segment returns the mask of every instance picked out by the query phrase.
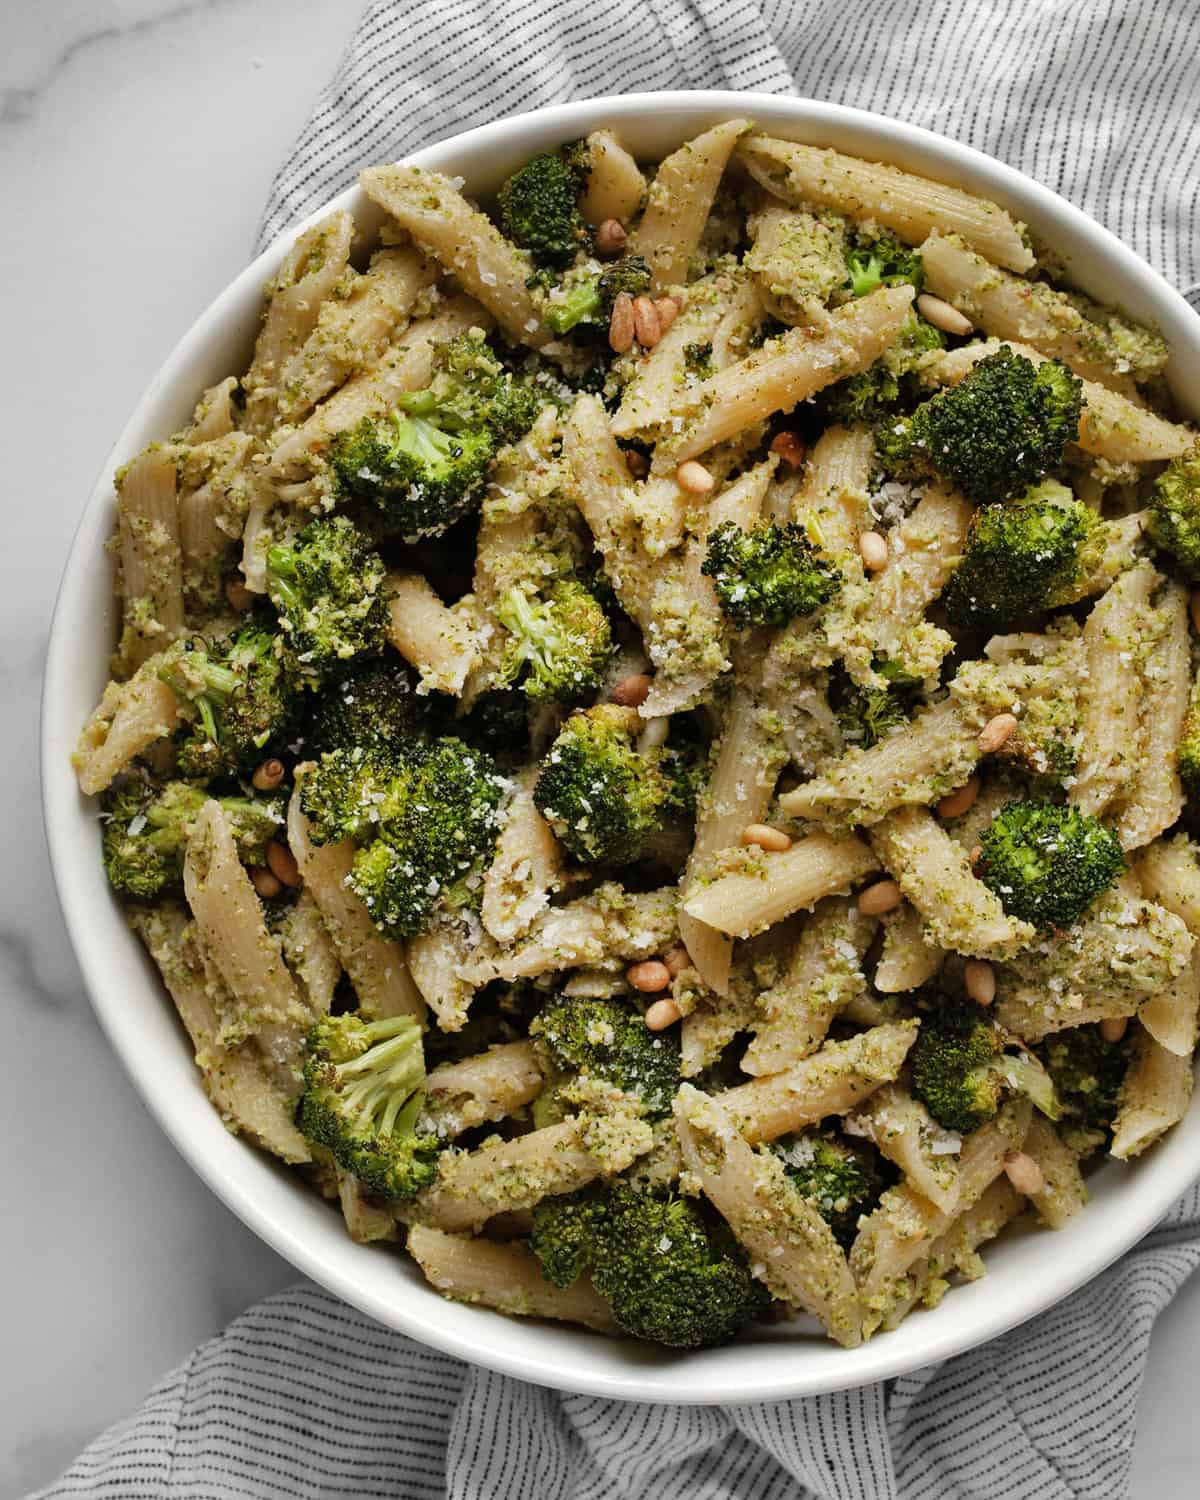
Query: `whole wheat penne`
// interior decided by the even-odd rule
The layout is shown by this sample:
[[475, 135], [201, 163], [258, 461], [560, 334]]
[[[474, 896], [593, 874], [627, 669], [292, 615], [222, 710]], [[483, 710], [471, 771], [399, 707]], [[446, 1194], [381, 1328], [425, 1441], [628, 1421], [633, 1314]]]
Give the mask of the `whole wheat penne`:
[[443, 1153], [437, 1180], [411, 1203], [414, 1221], [453, 1231], [476, 1229], [496, 1214], [530, 1208], [546, 1197], [575, 1191], [602, 1174], [622, 1171], [654, 1143], [650, 1126], [640, 1119], [612, 1114], [599, 1121], [582, 1114], [507, 1141], [495, 1137], [474, 1151]]
[[750, 1256], [752, 1267], [775, 1297], [814, 1315], [838, 1343], [851, 1348], [861, 1342], [861, 1319], [853, 1280], [845, 1256], [819, 1212], [796, 1192], [777, 1157], [767, 1151], [756, 1152], [737, 1132], [719, 1100], [684, 1084], [675, 1101], [676, 1126], [684, 1163]]
[[526, 284], [533, 269], [528, 255], [510, 243], [481, 211], [471, 206], [448, 177], [412, 166], [398, 164], [364, 169], [359, 179], [364, 192], [410, 235], [419, 247], [453, 274], [469, 294], [483, 304], [513, 341], [538, 349], [551, 339]]
[[173, 690], [156, 675], [160, 658], [152, 656], [129, 682], [110, 682], [81, 735], [73, 755], [73, 760], [82, 793], [93, 796], [109, 787], [116, 776], [137, 757], [174, 732], [179, 724], [179, 704]]
[[491, 1308], [508, 1315], [547, 1318], [579, 1324], [608, 1334], [618, 1331], [610, 1309], [585, 1274], [569, 1288], [560, 1289], [544, 1278], [538, 1260], [526, 1246], [449, 1233], [417, 1223], [409, 1229], [406, 1246], [432, 1286], [450, 1299]]
[[683, 145], [662, 161], [650, 187], [642, 217], [630, 239], [630, 252], [642, 256], [651, 268], [654, 290], [659, 293], [688, 280], [688, 264], [698, 245], [727, 162], [738, 138], [750, 128], [748, 120], [734, 119], [720, 123]]
[[464, 609], [444, 604], [424, 577], [416, 573], [391, 573], [385, 584], [389, 595], [389, 641], [417, 671], [424, 691], [434, 690], [454, 696], [459, 694], [469, 674], [478, 662], [479, 653], [470, 618]]
[[191, 1040], [206, 1092], [230, 1129], [240, 1132], [288, 1163], [303, 1163], [310, 1160], [309, 1146], [294, 1124], [295, 1099], [269, 1075], [251, 1042], [229, 1049], [218, 1041], [219, 1023], [213, 1000], [213, 988], [198, 951], [195, 925], [179, 903], [167, 902], [155, 908], [141, 907], [131, 910], [130, 921], [158, 967]]
[[588, 223], [597, 225], [613, 218], [623, 224], [634, 216], [641, 206], [646, 192], [645, 179], [632, 155], [620, 142], [612, 131], [603, 129], [592, 132], [586, 139], [589, 161], [588, 181], [579, 205], [581, 214]]
[[864, 619], [881, 656], [902, 660], [904, 633], [923, 619], [927, 608], [939, 595], [959, 563], [974, 509], [958, 492], [935, 484], [927, 489], [911, 514], [887, 533], [888, 561], [873, 581]]
[[335, 1163], [334, 1168], [337, 1185], [339, 1203], [348, 1234], [355, 1243], [366, 1244], [395, 1239], [398, 1234], [398, 1223], [394, 1212], [390, 1206], [373, 1198], [353, 1175]]
[[945, 955], [943, 950], [929, 940], [921, 914], [907, 901], [894, 911], [883, 918], [883, 944], [872, 982], [874, 988], [884, 994], [904, 994], [920, 988], [940, 971]]
[[1006, 913], [998, 896], [974, 875], [969, 856], [925, 807], [903, 807], [888, 814], [871, 828], [869, 838], [877, 857], [899, 885], [906, 898], [921, 915], [933, 942], [945, 949], [977, 958], [1005, 959], [1034, 940], [1034, 927]]
[[[1078, 446], [1085, 452], [1115, 464], [1156, 462], [1186, 453], [1196, 440], [1194, 429], [1167, 420], [1138, 405], [1125, 396], [1093, 381], [1083, 380], [1083, 405], [1077, 439]], [[979, 361], [1003, 346], [1001, 341], [991, 340], [969, 345], [942, 354], [926, 368], [924, 377], [940, 384], [957, 384]], [[1026, 344], [1006, 340], [1002, 343], [1038, 365], [1045, 357]]]
[[[296, 859], [307, 890], [315, 899], [341, 964], [349, 976], [362, 1011], [374, 1019], [410, 1015], [419, 1021], [425, 1018], [425, 1004], [410, 975], [402, 945], [383, 936], [370, 917], [367, 909], [346, 883], [356, 849], [349, 839], [321, 846], [312, 843], [301, 804], [299, 783], [288, 805], [288, 845]], [[297, 767], [298, 784], [305, 768]]]
[[991, 260], [1019, 273], [1031, 270], [1036, 261], [1024, 238], [1024, 226], [993, 202], [890, 165], [875, 163], [827, 149], [794, 143], [754, 134], [740, 142], [737, 153], [755, 179], [785, 202], [830, 208], [854, 218], [880, 224], [910, 243], [919, 244], [938, 227], [955, 233]]
[[1182, 919], [1194, 936], [1200, 936], [1200, 854], [1192, 840], [1185, 833], [1179, 833], [1170, 838], [1155, 841], [1138, 854], [1135, 870], [1142, 891], [1146, 898], [1164, 907]]
[[1081, 745], [1075, 778], [1068, 792], [1069, 800], [1086, 813], [1097, 817], [1128, 790], [1134, 768], [1143, 754], [1145, 727], [1142, 720], [1143, 670], [1141, 658], [1148, 602], [1161, 579], [1151, 564], [1143, 561], [1120, 577], [1095, 605], [1084, 627], [1085, 674], [1081, 694]]
[[299, 988], [306, 1010], [315, 1018], [330, 1011], [342, 969], [337, 951], [313, 892], [306, 886], [280, 922], [279, 933], [285, 961]]
[[854, 559], [853, 573], [861, 573], [858, 563], [858, 539], [869, 523], [867, 509], [869, 476], [874, 454], [874, 442], [869, 429], [833, 425], [821, 434], [808, 456], [802, 481], [792, 504], [792, 518], [802, 525], [824, 553], [842, 563], [847, 559]]
[[1182, 1057], [1163, 1047], [1146, 1031], [1140, 1030], [1134, 1042], [1134, 1056], [1122, 1085], [1118, 1112], [1113, 1127], [1111, 1154], [1122, 1161], [1132, 1159], [1151, 1145], [1183, 1117], [1189, 1105], [1194, 1085], [1193, 1065], [1190, 1057]]
[[1052, 1229], [1061, 1228], [1085, 1206], [1088, 1200], [1088, 1191], [1079, 1167], [1079, 1157], [1060, 1137], [1052, 1124], [1041, 1115], [1035, 1113], [1022, 1146], [1022, 1151], [1033, 1159], [1041, 1171], [1044, 1185], [1038, 1192], [1028, 1195], [1041, 1220]]
[[412, 979], [444, 1032], [460, 1031], [468, 1019], [468, 1010], [475, 993], [474, 987], [460, 972], [469, 961], [473, 951], [462, 923], [454, 918], [436, 923], [427, 931], [409, 939], [405, 947], [408, 969]]
[[738, 868], [714, 878], [709, 884], [690, 887], [683, 902], [685, 913], [731, 936], [749, 936], [762, 931], [795, 912], [810, 909], [825, 896], [843, 894], [880, 866], [870, 848], [855, 836], [817, 833], [807, 835], [781, 854], [747, 850]]
[[297, 238], [268, 289], [268, 299], [251, 366], [241, 382], [247, 401], [242, 425], [257, 435], [264, 435], [276, 422], [282, 377], [288, 361], [314, 330], [323, 304], [347, 270], [355, 226], [351, 214], [339, 210]]
[[816, 339], [803, 329], [791, 330], [704, 382], [692, 400], [700, 413], [670, 452], [675, 463], [693, 458], [779, 411], [787, 411], [822, 388], [868, 367], [899, 337], [912, 302], [912, 287], [885, 288], [840, 307], [831, 315], [828, 328]]
[[180, 542], [175, 450], [161, 445], [150, 445], [118, 475], [117, 488], [123, 607], [122, 659], [132, 671], [183, 633], [184, 623], [182, 560]]
[[493, 1046], [481, 1054], [435, 1067], [426, 1077], [424, 1116], [430, 1127], [443, 1137], [452, 1138], [480, 1125], [506, 1118], [536, 1098], [544, 1086], [545, 1079], [533, 1042], [525, 1040]]
[[793, 1065], [787, 1071], [739, 1085], [720, 1094], [722, 1105], [741, 1133], [753, 1144], [774, 1139], [833, 1115], [846, 1114], [881, 1085], [895, 1080], [916, 1036], [917, 1022], [907, 1021], [878, 1026], [841, 1041], [826, 1043], [819, 1051]]
[[868, 1096], [845, 1120], [844, 1128], [848, 1134], [868, 1139], [876, 1146], [882, 1155], [898, 1167], [912, 1187], [942, 1212], [952, 1214], [958, 1209], [959, 1141], [935, 1122], [924, 1105], [898, 1083], [886, 1083]]
[[1188, 621], [1188, 594], [1181, 584], [1170, 583], [1157, 604], [1143, 642], [1144, 660], [1141, 699], [1141, 753], [1116, 812], [1115, 827], [1124, 850], [1142, 848], [1177, 822], [1186, 801], [1175, 757], [1191, 694], [1191, 649]]
[[550, 896], [560, 885], [563, 866], [563, 849], [533, 802], [532, 793], [538, 770], [532, 767], [519, 777], [507, 804], [493, 859], [484, 877], [481, 917], [484, 927], [498, 943], [510, 942], [523, 935], [549, 902]]
[[238, 377], [230, 375], [205, 391], [196, 406], [190, 427], [186, 430], [185, 439], [188, 443], [202, 443], [225, 436], [232, 432], [236, 424], [236, 414], [233, 398], [239, 384]]

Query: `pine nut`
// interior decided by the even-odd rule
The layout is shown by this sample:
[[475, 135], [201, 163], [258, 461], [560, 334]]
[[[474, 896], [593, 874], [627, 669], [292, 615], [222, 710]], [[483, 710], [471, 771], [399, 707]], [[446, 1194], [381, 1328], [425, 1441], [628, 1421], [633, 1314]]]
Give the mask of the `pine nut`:
[[1200, 590], [1197, 590], [1192, 593], [1190, 600], [1190, 613], [1193, 630], [1200, 635]]
[[673, 979], [684, 970], [692, 966], [692, 959], [686, 948], [681, 945], [675, 945], [664, 953], [663, 960]]
[[627, 231], [618, 219], [610, 218], [601, 222], [595, 231], [594, 240], [594, 247], [598, 254], [605, 256], [618, 255], [624, 250], [628, 239]]
[[623, 354], [631, 349], [634, 341], [635, 329], [633, 300], [628, 293], [622, 292], [615, 297], [610, 320], [609, 343], [614, 353]]
[[982, 856], [982, 846], [978, 843], [973, 845], [968, 855], [969, 861], [972, 867], [976, 866], [980, 863]]
[[649, 474], [650, 466], [649, 461], [645, 455], [635, 449], [624, 450], [624, 457], [627, 469], [633, 478], [638, 479], [644, 478]]
[[1007, 1154], [1004, 1160], [1004, 1170], [1013, 1187], [1019, 1192], [1028, 1197], [1036, 1196], [1045, 1189], [1045, 1180], [1041, 1169], [1036, 1161], [1025, 1152], [1015, 1151]]
[[953, 335], [964, 336], [974, 332], [974, 325], [955, 307], [942, 299], [924, 292], [916, 298], [916, 308], [924, 319], [941, 330]]
[[277, 788], [284, 778], [285, 770], [283, 762], [277, 758], [271, 757], [261, 763], [252, 776], [252, 784], [255, 789], [261, 791], [271, 791]]
[[786, 832], [768, 825], [757, 823], [746, 826], [741, 835], [742, 845], [756, 846], [770, 852], [781, 852], [791, 847], [792, 839]]
[[277, 841], [271, 841], [266, 848], [266, 860], [270, 871], [282, 885], [293, 888], [302, 884], [298, 865], [291, 851]]
[[255, 867], [249, 870], [249, 877], [256, 892], [262, 899], [269, 900], [279, 896], [282, 890], [282, 884], [270, 870], [264, 867]]
[[677, 1022], [681, 1017], [681, 1012], [674, 999], [665, 999], [653, 1003], [646, 1010], [644, 1020], [648, 1030], [658, 1032]]
[[1120, 1042], [1125, 1036], [1128, 1026], [1128, 1016], [1102, 1019], [1099, 1025], [1099, 1032], [1104, 1041], [1111, 1044]]
[[994, 1002], [996, 991], [996, 981], [994, 969], [991, 964], [984, 960], [970, 959], [964, 964], [964, 986], [967, 996], [978, 1005], [985, 1007], [989, 1006]]
[[660, 333], [665, 334], [675, 321], [681, 309], [681, 304], [677, 298], [669, 296], [658, 298], [654, 305], [658, 313], [660, 325]]
[[702, 465], [694, 460], [688, 460], [680, 465], [676, 473], [676, 481], [681, 488], [690, 493], [705, 494], [714, 489], [715, 481], [711, 473]]
[[634, 324], [637, 342], [644, 348], [652, 348], [660, 341], [662, 331], [658, 311], [653, 301], [648, 296], [640, 296], [633, 301]]
[[880, 533], [873, 531], [866, 531], [859, 537], [859, 549], [864, 566], [868, 571], [877, 572], [886, 567], [889, 557], [888, 543]]
[[225, 596], [230, 606], [239, 613], [249, 610], [253, 602], [253, 595], [241, 580], [236, 578], [231, 578], [225, 583], [224, 590]]
[[1018, 719], [1011, 713], [1000, 713], [987, 722], [978, 737], [978, 748], [984, 754], [993, 753], [1001, 748], [1018, 728]]
[[778, 455], [786, 467], [796, 469], [804, 465], [806, 454], [805, 446], [799, 435], [792, 431], [786, 429], [775, 436], [770, 445], [770, 452]]
[[659, 993], [670, 985], [671, 976], [667, 966], [659, 960], [648, 960], [633, 965], [628, 969], [626, 977], [632, 987], [642, 993]]
[[647, 700], [652, 683], [650, 675], [643, 673], [637, 673], [624, 678], [615, 685], [610, 695], [613, 702], [622, 706], [638, 708]]
[[864, 916], [879, 915], [894, 910], [901, 904], [902, 894], [898, 885], [893, 879], [883, 879], [872, 884], [859, 893], [857, 904], [859, 912]]
[[961, 787], [941, 799], [937, 805], [937, 811], [940, 817], [948, 819], [959, 817], [970, 809], [977, 799], [980, 789], [979, 778], [972, 777]]

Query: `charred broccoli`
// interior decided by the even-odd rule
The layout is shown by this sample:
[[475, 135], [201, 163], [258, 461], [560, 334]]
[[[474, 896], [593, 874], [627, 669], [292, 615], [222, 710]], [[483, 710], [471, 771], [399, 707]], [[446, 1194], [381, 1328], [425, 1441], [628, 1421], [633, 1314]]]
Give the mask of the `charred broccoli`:
[[587, 230], [579, 212], [578, 201], [590, 171], [590, 158], [585, 142], [580, 141], [530, 159], [503, 183], [497, 196], [501, 225], [510, 239], [529, 251], [538, 265], [567, 266], [587, 241]]
[[1069, 806], [1049, 802], [1013, 801], [1002, 807], [980, 838], [980, 875], [985, 884], [1000, 898], [1006, 912], [1043, 930], [1071, 925], [1097, 896], [1112, 886], [1126, 866], [1117, 835], [1097, 819]]
[[860, 234], [847, 244], [846, 255], [847, 272], [853, 297], [863, 297], [884, 286], [912, 284], [919, 293], [924, 287], [924, 269], [920, 253], [886, 232], [873, 238]]
[[349, 750], [355, 747], [391, 749], [414, 737], [423, 737], [430, 713], [416, 696], [410, 669], [395, 653], [355, 664], [316, 694], [306, 734], [309, 750], [317, 756], [331, 750]]
[[848, 1250], [855, 1237], [859, 1218], [873, 1209], [882, 1193], [892, 1180], [877, 1152], [864, 1143], [850, 1142], [831, 1131], [810, 1131], [780, 1140], [771, 1147], [783, 1162], [786, 1174], [798, 1191], [822, 1216], [843, 1248]]
[[834, 597], [842, 583], [837, 569], [820, 558], [801, 526], [768, 520], [747, 531], [728, 521], [711, 533], [702, 572], [711, 578], [722, 608], [739, 629], [765, 625], [782, 626], [794, 618], [809, 614]]
[[1189, 579], [1200, 580], [1200, 442], [1187, 452], [1173, 459], [1156, 480], [1150, 506], [1149, 533], [1155, 546], [1168, 554]]
[[1128, 1036], [1117, 1042], [1105, 1041], [1097, 1025], [1083, 1025], [1053, 1033], [1035, 1048], [1053, 1082], [1062, 1107], [1064, 1130], [1079, 1133], [1089, 1145], [1095, 1146], [1107, 1138], [1118, 1109], [1120, 1089], [1130, 1061], [1130, 1041]]
[[640, 1099], [649, 1118], [662, 1118], [669, 1114], [680, 1080], [680, 1051], [678, 1038], [672, 1031], [650, 1032], [639, 1010], [617, 999], [555, 997], [548, 1001], [530, 1027], [530, 1034], [540, 1042], [555, 1067], [568, 1074], [592, 1076]]
[[565, 335], [578, 328], [593, 333], [607, 335], [615, 300], [622, 292], [634, 298], [648, 293], [653, 282], [649, 266], [641, 256], [628, 255], [599, 273], [583, 267], [570, 271], [559, 281], [550, 286], [543, 308], [543, 319], [556, 334]]
[[532, 702], [572, 703], [594, 697], [600, 688], [603, 672], [613, 650], [608, 618], [598, 601], [578, 582], [561, 579], [542, 600], [531, 596], [524, 588], [515, 587], [502, 596], [495, 614], [509, 634], [501, 664], [501, 680], [507, 684], [518, 684]]
[[942, 998], [924, 1017], [910, 1056], [913, 1094], [924, 1103], [935, 1120], [944, 1128], [967, 1135], [994, 1117], [1006, 1089], [1026, 1094], [1038, 1109], [1050, 1119], [1057, 1119], [1061, 1111], [1050, 1076], [1031, 1053], [1005, 1053], [1006, 1040], [980, 1007], [972, 1002]]

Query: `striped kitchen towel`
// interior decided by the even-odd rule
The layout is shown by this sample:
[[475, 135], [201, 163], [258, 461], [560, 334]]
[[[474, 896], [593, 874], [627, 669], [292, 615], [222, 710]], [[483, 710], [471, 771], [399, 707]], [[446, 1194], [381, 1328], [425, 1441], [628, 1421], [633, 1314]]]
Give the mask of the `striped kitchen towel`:
[[[389, 1331], [306, 1284], [252, 1308], [161, 1383], [136, 1415], [95, 1441], [46, 1497], [398, 1497], [402, 1500], [810, 1500], [1114, 1500], [1127, 1494], [1137, 1403], [1153, 1322], [1200, 1260], [1200, 1189], [1193, 1189], [1133, 1252], [1066, 1302], [981, 1349], [882, 1386], [801, 1401], [722, 1408], [655, 1408], [548, 1391], [468, 1366]], [[368, 9], [336, 74], [274, 184], [259, 235], [260, 246], [353, 180], [358, 168], [498, 116], [586, 95], [693, 86], [795, 92], [888, 113], [966, 141], [1023, 169], [1087, 209], [1182, 287], [1200, 280], [1200, 125], [1195, 110], [1200, 7], [1195, 0], [930, 0], [911, 11], [893, 0], [381, 0]]]

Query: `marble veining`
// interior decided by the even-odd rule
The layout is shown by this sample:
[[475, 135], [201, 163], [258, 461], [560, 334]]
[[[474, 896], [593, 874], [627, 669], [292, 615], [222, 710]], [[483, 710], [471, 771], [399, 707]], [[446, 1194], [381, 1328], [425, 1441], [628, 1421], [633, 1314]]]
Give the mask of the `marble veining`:
[[[5, 413], [4, 547], [0, 551], [0, 698], [8, 752], [0, 789], [0, 976], [6, 1020], [0, 1056], [0, 1137], [5, 1143], [5, 1206], [0, 1251], [4, 1335], [0, 1347], [0, 1500], [9, 1500], [51, 1479], [94, 1434], [132, 1409], [158, 1377], [253, 1300], [294, 1280], [294, 1272], [237, 1222], [192, 1174], [142, 1108], [91, 1015], [58, 912], [41, 829], [37, 766], [40, 666], [59, 572], [83, 501], [113, 436], [172, 342], [246, 260], [270, 177], [350, 35], [358, 0], [55, 0], [22, 6], [9, 1], [0, 64], [0, 177], [6, 193], [5, 232], [0, 238], [0, 320], [9, 354], [0, 376], [0, 410]], [[1193, 1394], [1200, 1382], [1199, 1279], [1184, 1291], [1156, 1333], [1143, 1402], [1133, 1494], [1175, 1500], [1194, 1494]]]

